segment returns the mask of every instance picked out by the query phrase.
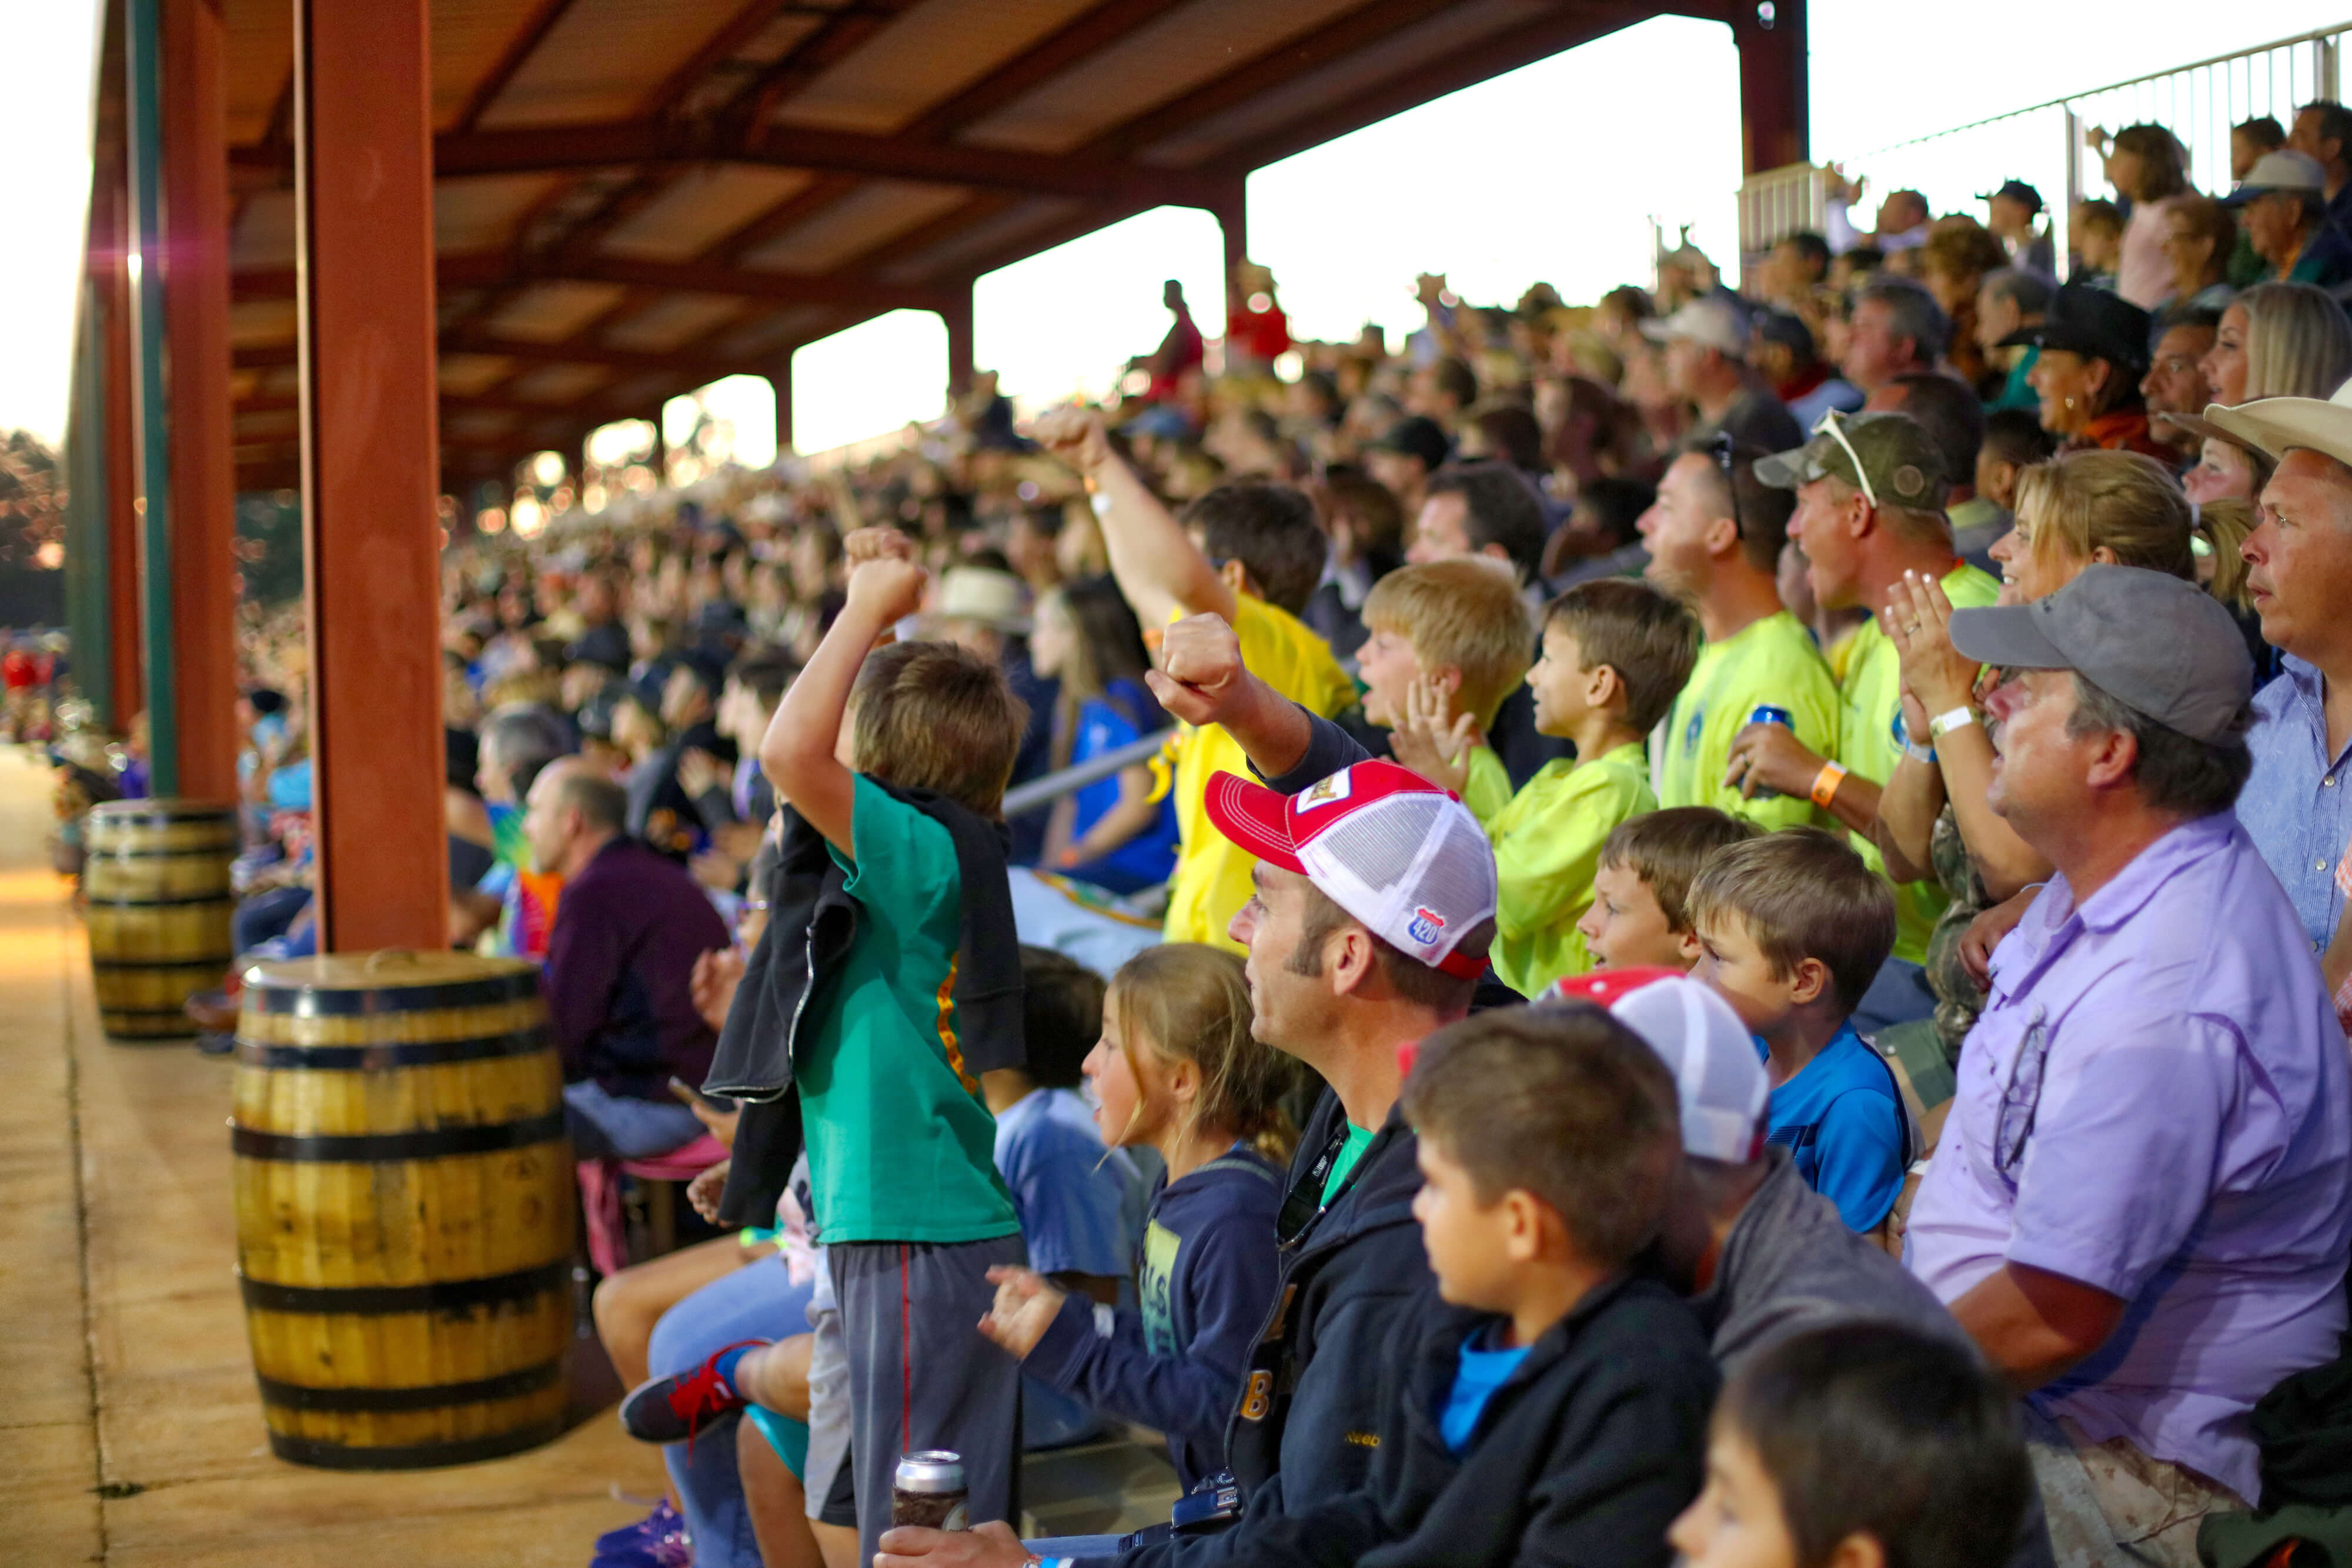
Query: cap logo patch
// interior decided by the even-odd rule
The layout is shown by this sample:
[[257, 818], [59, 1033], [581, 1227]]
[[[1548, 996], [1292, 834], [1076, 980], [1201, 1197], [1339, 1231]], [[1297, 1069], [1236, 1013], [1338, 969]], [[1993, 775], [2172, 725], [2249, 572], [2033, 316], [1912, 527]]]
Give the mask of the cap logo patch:
[[1424, 906], [1416, 906], [1407, 926], [1408, 933], [1415, 941], [1424, 944], [1433, 944], [1441, 939], [1446, 922], [1441, 915]]
[[1319, 780], [1295, 799], [1294, 810], [1304, 811], [1349, 799], [1351, 788], [1350, 775], [1346, 769]]
[[1894, 489], [1897, 494], [1910, 496], [1922, 494], [1926, 487], [1925, 475], [1916, 465], [1904, 465], [1896, 469], [1891, 477]]

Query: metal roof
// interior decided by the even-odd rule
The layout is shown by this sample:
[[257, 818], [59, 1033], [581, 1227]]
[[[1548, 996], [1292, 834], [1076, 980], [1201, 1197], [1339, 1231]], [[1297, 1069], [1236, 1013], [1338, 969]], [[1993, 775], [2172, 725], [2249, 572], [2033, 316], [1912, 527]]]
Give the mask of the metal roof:
[[[1171, 203], [1237, 212], [1249, 170], [1667, 9], [1724, 20], [1742, 0], [1690, 0], [1670, 6], [1591, 0], [432, 0], [443, 463], [448, 486], [503, 474], [520, 457], [550, 445], [571, 451], [596, 423], [653, 413], [664, 400], [731, 372], [777, 373], [796, 347], [891, 308], [956, 309], [975, 277], [1140, 211]], [[294, 483], [295, 381], [290, 8], [281, 0], [226, 0], [229, 134], [235, 201], [232, 331], [239, 488]]]

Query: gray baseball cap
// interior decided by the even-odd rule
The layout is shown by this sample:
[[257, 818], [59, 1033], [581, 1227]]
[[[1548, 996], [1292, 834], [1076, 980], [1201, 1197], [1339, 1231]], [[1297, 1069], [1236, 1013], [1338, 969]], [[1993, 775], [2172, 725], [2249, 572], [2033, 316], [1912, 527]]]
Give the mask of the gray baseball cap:
[[2165, 573], [2138, 568], [2099, 565], [2086, 568], [2064, 587], [2030, 604], [1954, 610], [1950, 624], [1952, 644], [1966, 657], [1996, 665], [2024, 669], [2071, 670], [2133, 710], [2186, 737], [2211, 744], [2242, 732], [2252, 702], [2252, 664], [2246, 643], [2227, 610], [2197, 585]]

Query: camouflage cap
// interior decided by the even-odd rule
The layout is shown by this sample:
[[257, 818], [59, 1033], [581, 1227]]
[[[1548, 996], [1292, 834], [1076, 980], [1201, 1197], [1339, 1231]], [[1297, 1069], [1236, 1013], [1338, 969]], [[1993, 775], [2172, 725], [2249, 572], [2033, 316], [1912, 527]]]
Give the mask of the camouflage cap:
[[1874, 413], [1846, 416], [1826, 415], [1816, 434], [1802, 447], [1759, 459], [1755, 465], [1756, 478], [1769, 486], [1788, 490], [1823, 477], [1835, 477], [1869, 493], [1877, 504], [1920, 511], [1940, 511], [1945, 507], [1952, 481], [1935, 442], [1916, 421], [1900, 413]]

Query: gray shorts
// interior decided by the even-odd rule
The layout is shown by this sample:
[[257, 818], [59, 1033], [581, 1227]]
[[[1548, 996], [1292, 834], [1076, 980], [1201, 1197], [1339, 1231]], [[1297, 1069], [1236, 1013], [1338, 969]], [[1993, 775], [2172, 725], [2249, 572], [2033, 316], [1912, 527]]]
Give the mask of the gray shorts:
[[819, 1291], [807, 1311], [814, 1335], [809, 1367], [809, 1440], [803, 1479], [808, 1519], [854, 1527], [856, 1516], [827, 1512], [827, 1506], [850, 1450], [852, 1420], [848, 1390], [848, 1369], [837, 1307], [833, 1303], [829, 1269], [820, 1258]]
[[[992, 1266], [1026, 1264], [1026, 1247], [1018, 1234], [963, 1244], [851, 1243], [828, 1246], [827, 1256], [837, 1306], [850, 1418], [849, 1449], [859, 1521], [861, 1563], [870, 1563], [889, 1521], [889, 1500], [897, 1461], [903, 1452], [946, 1448], [962, 1456], [971, 1522], [1012, 1520], [1019, 1456], [1019, 1363], [982, 1336], [976, 1326], [995, 1299], [985, 1272]], [[817, 1496], [813, 1419], [811, 1494]]]

